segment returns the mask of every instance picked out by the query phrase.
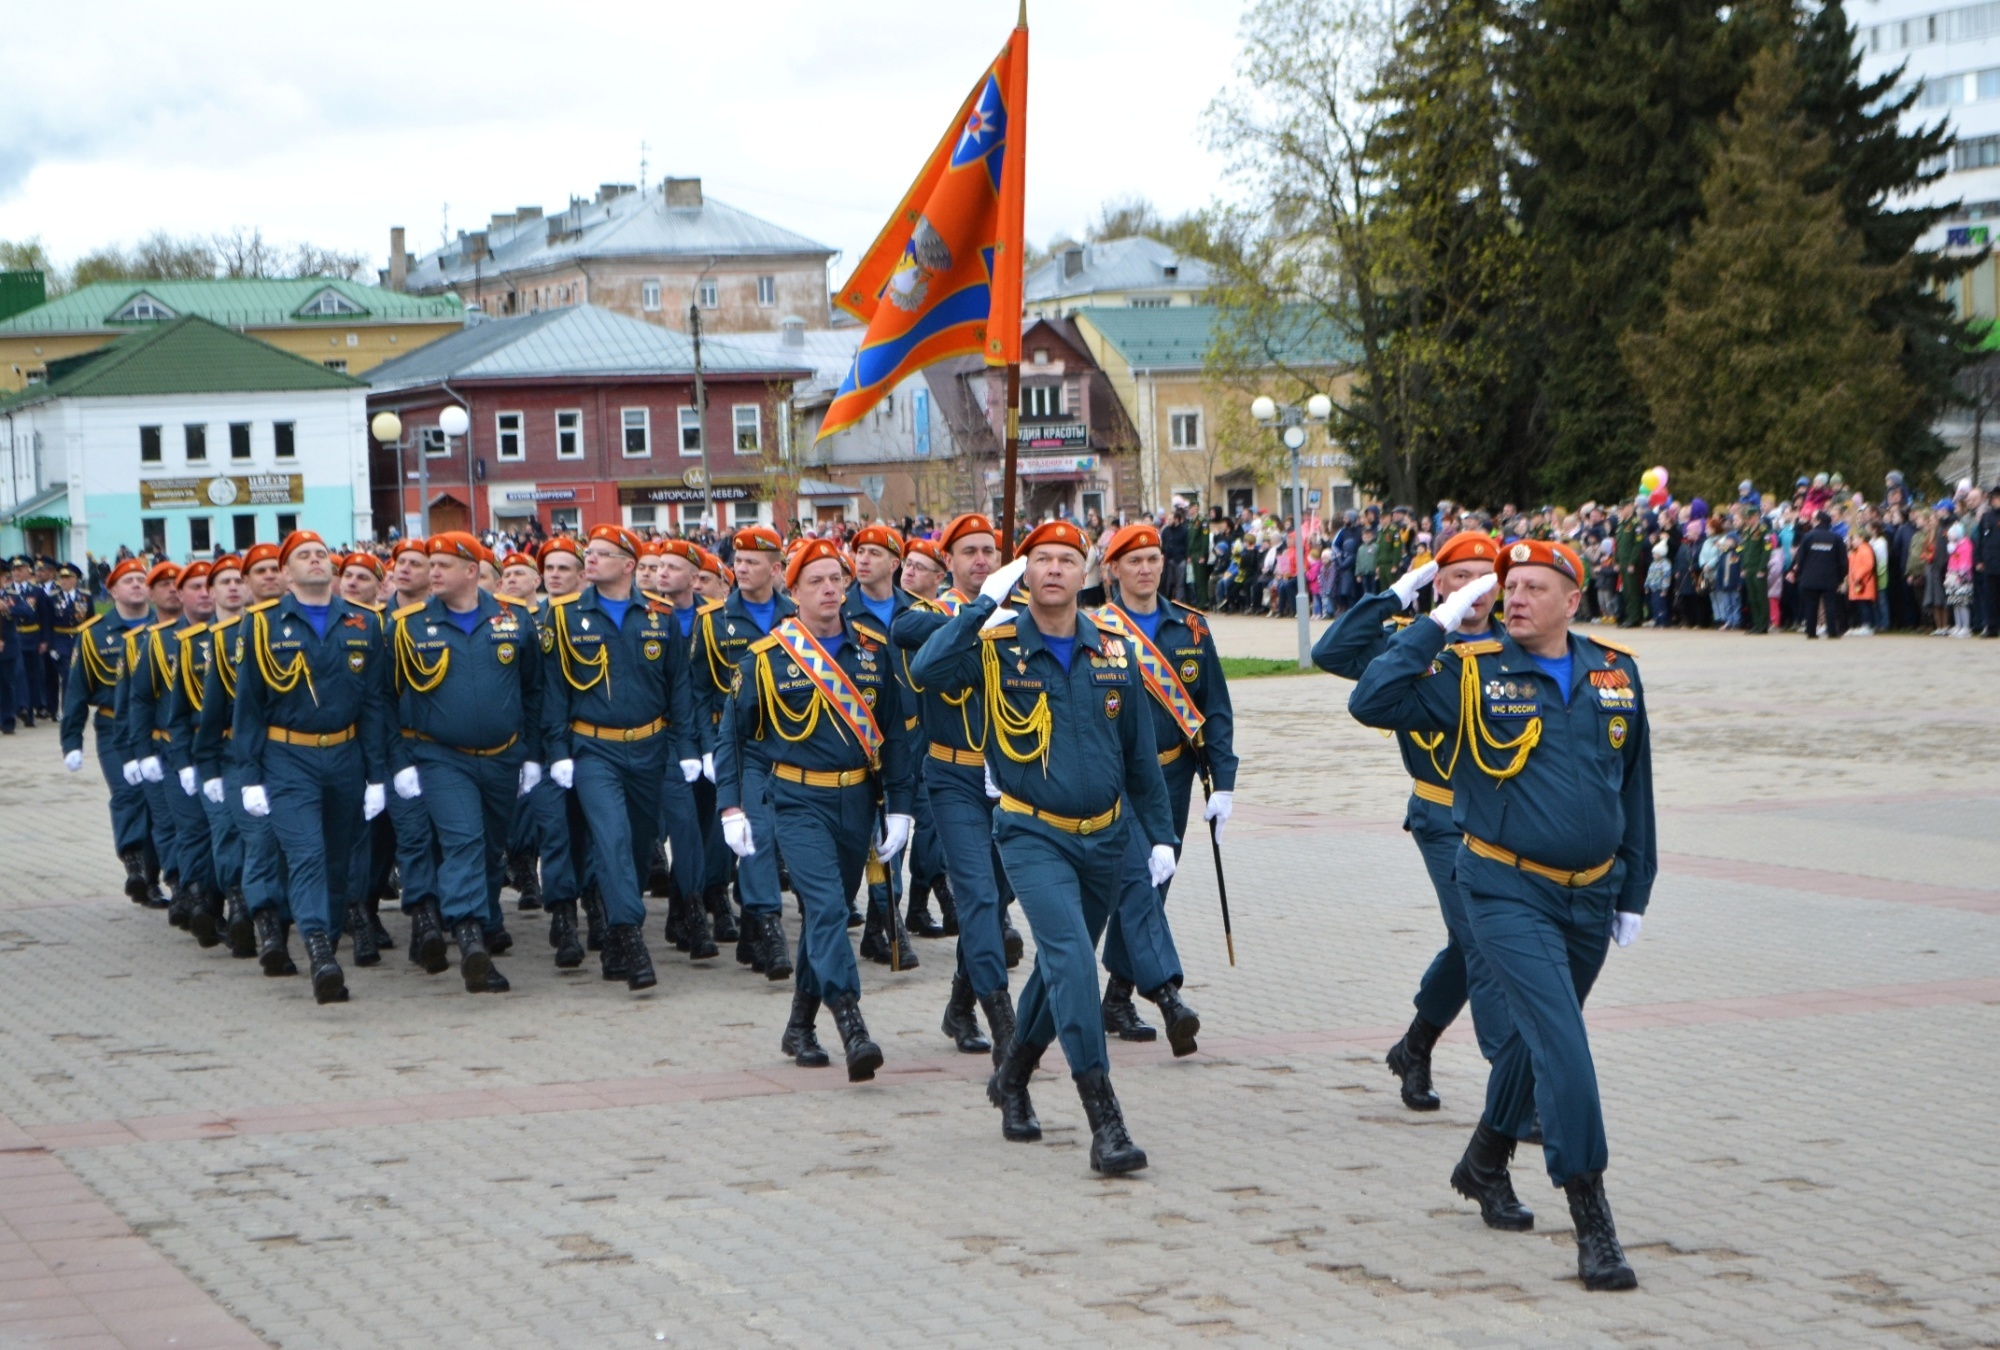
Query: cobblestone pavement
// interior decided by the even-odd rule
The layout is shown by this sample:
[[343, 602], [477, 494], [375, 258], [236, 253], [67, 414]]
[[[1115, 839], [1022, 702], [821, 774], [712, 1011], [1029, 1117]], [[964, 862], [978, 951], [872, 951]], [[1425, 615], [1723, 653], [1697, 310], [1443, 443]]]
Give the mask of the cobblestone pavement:
[[[950, 972], [949, 942], [919, 943], [922, 969], [898, 977], [865, 965], [866, 1013], [890, 1059], [875, 1085], [793, 1068], [775, 1052], [789, 993], [725, 960], [695, 966], [654, 944], [663, 980], [651, 997], [552, 968], [537, 923], [519, 919], [510, 997], [474, 998], [390, 953], [376, 970], [350, 970], [351, 1005], [317, 1009], [306, 986], [197, 947], [121, 898], [95, 769], [64, 775], [46, 727], [0, 744], [0, 1345], [728, 1345], [1183, 1344], [2000, 1344], [2000, 829], [1990, 747], [2000, 705], [2000, 648], [1887, 636], [1808, 646], [1795, 638], [1639, 632], [1658, 757], [1664, 872], [1640, 943], [1610, 956], [1590, 1016], [1614, 1153], [1608, 1188], [1641, 1289], [1589, 1296], [1577, 1285], [1566, 1209], [1525, 1150], [1515, 1173], [1539, 1232], [1493, 1234], [1445, 1182], [1477, 1113], [1484, 1071], [1462, 1023], [1438, 1050], [1439, 1114], [1405, 1112], [1381, 1060], [1442, 931], [1416, 854], [1399, 829], [1404, 791], [1391, 746], [1344, 715], [1345, 683], [1321, 675], [1243, 680], [1235, 690], [1245, 768], [1227, 848], [1239, 964], [1226, 965], [1209, 859], [1191, 850], [1172, 910], [1206, 1033], [1197, 1057], [1120, 1045], [1113, 1075], [1151, 1169], [1111, 1182], [1088, 1173], [1083, 1115], [1063, 1075], [1036, 1080], [1044, 1144], [1007, 1145], [979, 1087], [984, 1061], [955, 1055], [935, 1027]], [[1290, 625], [1222, 619], [1226, 652], [1288, 655]]]

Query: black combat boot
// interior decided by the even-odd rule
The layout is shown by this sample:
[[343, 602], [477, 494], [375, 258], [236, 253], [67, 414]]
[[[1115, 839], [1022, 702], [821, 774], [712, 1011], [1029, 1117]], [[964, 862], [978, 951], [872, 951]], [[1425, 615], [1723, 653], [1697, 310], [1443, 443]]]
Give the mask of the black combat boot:
[[381, 898], [401, 901], [401, 878], [399, 865], [392, 864], [386, 876], [383, 884]]
[[604, 946], [608, 924], [600, 892], [596, 884], [592, 882], [583, 889], [581, 902], [585, 924], [586, 947], [590, 951], [601, 951]]
[[831, 1060], [816, 1036], [815, 1021], [821, 1005], [820, 1000], [801, 989], [795, 989], [791, 1013], [781, 1041], [782, 1052], [793, 1057], [796, 1066], [807, 1068], [827, 1067]]
[[511, 950], [514, 940], [510, 931], [503, 926], [484, 932], [483, 937], [488, 952], [495, 957], [504, 955]]
[[1505, 1231], [1523, 1232], [1533, 1230], [1534, 1215], [1520, 1203], [1512, 1186], [1508, 1165], [1515, 1151], [1516, 1141], [1500, 1133], [1482, 1119], [1450, 1177], [1452, 1189], [1479, 1205], [1483, 1221], [1489, 1227]]
[[274, 906], [257, 911], [253, 921], [255, 934], [258, 945], [257, 955], [265, 976], [278, 977], [288, 973], [288, 967], [295, 971], [289, 953], [286, 931]]
[[850, 1082], [870, 1081], [884, 1062], [882, 1051], [870, 1037], [860, 1011], [858, 998], [852, 994], [846, 994], [827, 1001], [826, 1005], [833, 1016], [844, 1046], [848, 1078]]
[[293, 920], [287, 916], [280, 919], [280, 927], [282, 943], [282, 964], [279, 974], [285, 976], [297, 975], [299, 971], [289, 952], [289, 940], [293, 927]]
[[1576, 1232], [1579, 1276], [1587, 1289], [1598, 1291], [1619, 1291], [1636, 1288], [1636, 1274], [1626, 1262], [1620, 1246], [1604, 1189], [1602, 1172], [1590, 1172], [1570, 1179], [1564, 1186]]
[[199, 893], [198, 884], [190, 882], [174, 886], [167, 910], [167, 918], [170, 926], [186, 931], [191, 930], [191, 917], [193, 900]]
[[[905, 972], [919, 968], [920, 960], [910, 942], [908, 934], [904, 933], [893, 937], [892, 945], [895, 959], [891, 963], [893, 968], [899, 972]], [[893, 923], [885, 916], [884, 925], [885, 933], [892, 933]]]
[[442, 973], [448, 966], [448, 952], [445, 928], [438, 903], [435, 899], [422, 902], [412, 914], [413, 928], [409, 954], [410, 960], [430, 974]]
[[626, 955], [617, 925], [608, 929], [602, 946], [599, 951], [601, 979], [608, 982], [621, 981], [628, 978], [629, 972]]
[[759, 918], [753, 911], [744, 910], [740, 919], [735, 958], [738, 964], [747, 966], [757, 973], [763, 973], [763, 955], [764, 943]]
[[492, 957], [487, 947], [481, 922], [476, 919], [463, 919], [453, 926], [452, 935], [460, 951], [462, 979], [467, 992], [485, 992], [488, 978], [493, 969]]
[[581, 965], [586, 954], [577, 932], [575, 900], [555, 901], [549, 906], [551, 917], [548, 943], [555, 949], [555, 963], [559, 969], [574, 969]]
[[1006, 967], [1011, 970], [1017, 967], [1024, 955], [1024, 944], [1020, 933], [1013, 925], [1011, 919], [1011, 900], [1002, 905], [1001, 911], [1003, 946]]
[[954, 895], [951, 891], [947, 874], [940, 874], [935, 881], [934, 888], [940, 911], [942, 936], [957, 936], [960, 930]]
[[1148, 1165], [1147, 1156], [1132, 1140], [1127, 1132], [1120, 1107], [1106, 1073], [1094, 1069], [1074, 1080], [1092, 1131], [1090, 1162], [1091, 1170], [1107, 1175], [1117, 1175], [1143, 1169]]
[[1042, 1132], [1028, 1092], [1029, 1083], [1046, 1047], [1027, 1048], [1017, 1039], [997, 1043], [999, 1047], [998, 1063], [988, 1082], [987, 1095], [990, 1103], [1001, 1110], [1003, 1137], [1014, 1142], [1033, 1142], [1041, 1139]]
[[392, 936], [380, 916], [380, 905], [382, 897], [369, 897], [364, 907], [373, 942], [379, 951], [394, 950], [395, 944]]
[[959, 1052], [967, 1054], [986, 1054], [991, 1052], [992, 1044], [981, 1032], [976, 1011], [977, 1005], [968, 976], [962, 970], [955, 972], [941, 1026], [943, 1033], [953, 1039]]
[[932, 887], [928, 880], [921, 880], [912, 876], [906, 903], [905, 929], [911, 936], [925, 938], [936, 938], [944, 936], [944, 929], [931, 915], [929, 901]]
[[224, 921], [231, 958], [246, 959], [257, 956], [257, 939], [255, 927], [242, 888], [240, 884], [229, 887], [226, 897]]
[[680, 948], [686, 951], [692, 961], [704, 961], [716, 958], [720, 953], [711, 931], [708, 914], [697, 898], [687, 898], [682, 901], [685, 945]]
[[1107, 980], [1101, 1007], [1104, 1030], [1122, 1040], [1133, 1042], [1153, 1042], [1157, 1035], [1156, 1029], [1139, 1019], [1133, 1000], [1134, 984], [1113, 974]]
[[667, 912], [663, 927], [663, 940], [676, 950], [684, 953], [689, 950], [686, 915], [684, 909], [685, 902], [677, 889], [668, 897]]
[[858, 946], [858, 956], [882, 966], [890, 963], [890, 948], [883, 911], [871, 901], [866, 917], [863, 933]]
[[203, 887], [198, 889], [190, 916], [190, 931], [195, 937], [199, 946], [205, 949], [214, 947], [221, 941], [218, 911], [219, 898], [213, 890]]
[[349, 1001], [342, 971], [334, 956], [333, 936], [325, 932], [303, 932], [302, 937], [309, 964], [315, 1000], [321, 1005]]
[[380, 963], [381, 958], [368, 917], [359, 905], [348, 908], [346, 919], [346, 928], [352, 942], [354, 962], [358, 967], [371, 967]]
[[985, 1012], [992, 1045], [993, 1062], [997, 1068], [1015, 1035], [1016, 1021], [1013, 1003], [1009, 991], [1003, 987], [995, 992], [979, 996], [978, 1002]]
[[624, 978], [630, 991], [640, 991], [654, 987], [658, 981], [646, 944], [642, 928], [637, 925], [615, 925], [611, 931], [611, 940], [620, 946]]
[[480, 992], [495, 993], [502, 993], [511, 991], [511, 984], [495, 964], [490, 970], [483, 988]]
[[729, 901], [727, 886], [709, 888], [704, 892], [703, 903], [711, 918], [713, 937], [718, 944], [739, 942], [740, 935], [737, 920]]
[[[791, 978], [793, 974], [793, 965], [780, 911], [768, 911], [755, 916], [760, 929], [759, 960], [767, 980], [775, 982]], [[750, 916], [746, 915], [746, 924]]]
[[1440, 1109], [1441, 1101], [1431, 1087], [1431, 1059], [1432, 1049], [1444, 1028], [1433, 1026], [1418, 1015], [1413, 1021], [1405, 1036], [1387, 1055], [1387, 1066], [1402, 1080], [1401, 1097], [1407, 1108], [1418, 1111], [1434, 1111]]
[[1185, 1057], [1197, 1051], [1196, 1039], [1201, 1025], [1198, 1014], [1181, 998], [1178, 986], [1170, 981], [1146, 995], [1161, 1011], [1174, 1057]]
[[538, 871], [538, 857], [532, 850], [508, 853], [507, 862], [509, 881], [519, 896], [517, 907], [521, 911], [534, 911], [543, 908], [543, 894]]
[[672, 890], [672, 879], [663, 842], [656, 841], [653, 847], [646, 883], [647, 891], [652, 898], [669, 898]]

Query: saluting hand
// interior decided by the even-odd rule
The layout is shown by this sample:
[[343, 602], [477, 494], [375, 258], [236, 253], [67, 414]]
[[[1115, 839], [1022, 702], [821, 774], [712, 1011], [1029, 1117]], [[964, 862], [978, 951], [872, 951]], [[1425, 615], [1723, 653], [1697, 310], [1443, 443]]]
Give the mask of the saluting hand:
[[1497, 575], [1488, 574], [1479, 578], [1448, 596], [1432, 609], [1428, 617], [1434, 621], [1448, 634], [1455, 633], [1479, 600], [1498, 587]]
[[993, 600], [997, 604], [1003, 604], [1024, 575], [1027, 563], [1025, 558], [1017, 558], [990, 574], [982, 585], [979, 593], [980, 597]]
[[1419, 592], [1432, 581], [1439, 569], [1435, 562], [1428, 562], [1406, 573], [1391, 584], [1390, 589], [1398, 599], [1402, 608], [1407, 609], [1414, 604]]

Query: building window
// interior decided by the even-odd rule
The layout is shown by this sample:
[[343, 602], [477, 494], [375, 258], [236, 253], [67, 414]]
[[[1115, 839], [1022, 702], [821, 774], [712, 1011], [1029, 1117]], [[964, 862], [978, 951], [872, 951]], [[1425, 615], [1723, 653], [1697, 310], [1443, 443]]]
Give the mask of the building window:
[[276, 458], [283, 460], [296, 458], [295, 425], [292, 421], [273, 423], [275, 451]]
[[302, 317], [321, 317], [355, 315], [365, 313], [364, 308], [337, 290], [329, 287], [318, 292], [295, 312]]
[[497, 457], [502, 460], [521, 460], [524, 456], [524, 450], [522, 430], [522, 414], [518, 412], [498, 412], [496, 416], [496, 435]]
[[681, 407], [678, 412], [679, 446], [681, 455], [699, 455], [703, 448], [701, 417], [699, 412], [691, 407]]
[[657, 280], [649, 280], [642, 283], [642, 309], [649, 312], [658, 312], [661, 308], [661, 283]]
[[348, 363], [346, 359], [327, 359], [320, 362], [324, 367], [338, 373], [347, 373]]
[[211, 520], [207, 517], [192, 517], [189, 522], [190, 538], [190, 552], [199, 554], [210, 551], [212, 547]]
[[140, 450], [142, 464], [158, 464], [162, 462], [162, 428], [158, 426], [141, 426], [139, 430]]
[[1060, 416], [1062, 411], [1062, 392], [1060, 384], [1039, 384], [1022, 387], [1022, 418], [1042, 419]]
[[1199, 411], [1170, 412], [1170, 447], [1177, 450], [1193, 450], [1201, 448], [1201, 419]]
[[185, 424], [184, 429], [184, 443], [186, 459], [191, 464], [207, 463], [206, 424]]
[[739, 454], [752, 455], [761, 455], [761, 408], [757, 404], [733, 406], [733, 420], [736, 450]]
[[755, 525], [760, 522], [761, 516], [759, 504], [755, 502], [739, 501], [732, 504], [732, 512], [734, 523], [739, 526]]
[[575, 507], [552, 508], [550, 513], [551, 527], [554, 532], [562, 534], [576, 535], [580, 533], [580, 507]]
[[112, 315], [111, 322], [163, 321], [176, 317], [174, 312], [149, 295], [141, 293]]
[[248, 461], [251, 457], [251, 426], [247, 423], [231, 423], [229, 427], [230, 457], [232, 461]]
[[298, 514], [293, 512], [279, 512], [276, 517], [276, 533], [278, 538], [282, 540], [298, 529]]
[[578, 459], [584, 457], [580, 410], [560, 410], [555, 413], [557, 455], [558, 459]]
[[718, 305], [718, 290], [717, 283], [711, 279], [703, 279], [698, 283], [697, 294], [699, 306], [704, 309], [715, 309]]
[[438, 426], [430, 426], [420, 429], [419, 438], [426, 458], [443, 457], [449, 455], [449, 440]]
[[622, 413], [623, 437], [623, 452], [626, 457], [646, 457], [650, 455], [650, 435], [649, 410], [645, 408], [624, 408]]
[[253, 513], [242, 513], [231, 516], [233, 541], [233, 548], [239, 553], [252, 547], [257, 541], [257, 516]]
[[776, 280], [774, 275], [760, 275], [757, 279], [757, 289], [758, 305], [766, 307], [774, 306], [776, 302]]
[[1167, 297], [1133, 297], [1128, 300], [1128, 307], [1138, 309], [1165, 308], [1171, 307], [1171, 299]]
[[148, 517], [141, 520], [142, 547], [147, 553], [161, 554], [166, 552], [166, 520], [162, 517]]
[[635, 529], [651, 529], [657, 527], [658, 517], [658, 507], [654, 505], [634, 505], [629, 508], [629, 527]]

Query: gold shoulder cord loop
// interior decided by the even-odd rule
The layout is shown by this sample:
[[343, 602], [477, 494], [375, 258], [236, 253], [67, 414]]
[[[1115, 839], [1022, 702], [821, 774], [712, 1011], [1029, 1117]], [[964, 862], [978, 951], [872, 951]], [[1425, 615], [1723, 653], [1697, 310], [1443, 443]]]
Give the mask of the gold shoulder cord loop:
[[[608, 680], [609, 646], [601, 642], [596, 657], [587, 657], [575, 647], [570, 638], [566, 619], [557, 607], [551, 618], [556, 634], [556, 648], [562, 673], [567, 683], [578, 693], [585, 692]], [[576, 671], [577, 667], [595, 672], [589, 679], [580, 681]]]
[[1443, 732], [1429, 734], [1413, 731], [1407, 733], [1412, 743], [1426, 752], [1433, 767], [1445, 783], [1449, 783], [1463, 744], [1463, 728], [1461, 723], [1455, 735], [1449, 764], [1439, 765], [1436, 753], [1444, 738]]
[[405, 617], [397, 619], [395, 636], [396, 652], [396, 669], [399, 682], [418, 694], [428, 694], [437, 689], [447, 675], [450, 651], [448, 646], [439, 653], [435, 661], [426, 664], [408, 631], [408, 621]]
[[[985, 692], [985, 703], [989, 726], [993, 729], [998, 747], [1009, 760], [1019, 764], [1040, 763], [1046, 777], [1053, 719], [1045, 692], [1040, 693], [1032, 710], [1025, 715], [1015, 712], [1002, 693], [999, 658], [992, 641], [981, 641]], [[1032, 738], [1034, 748], [1025, 753], [1016, 750], [1011, 740]]]
[[[1531, 750], [1538, 744], [1542, 728], [1542, 718], [1530, 718], [1520, 734], [1511, 740], [1502, 741], [1487, 730], [1479, 711], [1479, 682], [1476, 658], [1469, 655], [1462, 658], [1460, 743], [1469, 746], [1474, 764], [1479, 770], [1497, 781], [1504, 781], [1516, 775], [1524, 768]], [[1484, 761], [1480, 748], [1482, 743], [1496, 752], [1512, 752], [1512, 760], [1503, 768], [1495, 768]]]
[[[191, 641], [183, 638], [178, 674], [183, 693], [192, 711], [199, 715], [203, 707], [203, 693], [200, 680], [195, 678], [194, 669], [196, 663], [192, 660]], [[215, 649], [219, 644], [212, 636], [211, 641], [211, 661]]]
[[251, 643], [260, 673], [268, 687], [276, 694], [288, 694], [294, 691], [302, 678], [316, 705], [318, 700], [304, 653], [296, 653], [290, 664], [280, 667], [269, 647], [269, 624], [267, 614], [261, 611], [255, 615], [255, 628]]
[[[804, 713], [794, 713], [778, 695], [769, 653], [761, 652], [756, 655], [756, 676], [761, 716], [758, 735], [761, 739], [763, 723], [768, 722], [782, 739], [790, 743], [799, 743], [809, 739], [816, 727], [823, 697], [815, 687]], [[788, 726], [801, 729], [795, 732], [787, 730]]]
[[149, 673], [155, 699], [160, 698], [169, 686], [175, 666], [169, 661], [160, 630], [154, 629], [147, 634], [151, 669]]
[[212, 647], [212, 663], [216, 667], [220, 684], [226, 696], [233, 702], [236, 696], [236, 670], [228, 658], [225, 643], [218, 637]]
[[77, 648], [78, 656], [91, 683], [98, 688], [109, 688], [117, 683], [118, 671], [115, 665], [107, 662], [98, 647], [95, 634], [87, 632], [82, 635]]
[[719, 690], [728, 691], [732, 685], [734, 673], [727, 662], [718, 663], [718, 649], [713, 629], [713, 611], [700, 614], [703, 633], [703, 648], [712, 684]]

